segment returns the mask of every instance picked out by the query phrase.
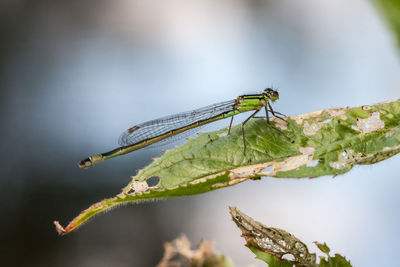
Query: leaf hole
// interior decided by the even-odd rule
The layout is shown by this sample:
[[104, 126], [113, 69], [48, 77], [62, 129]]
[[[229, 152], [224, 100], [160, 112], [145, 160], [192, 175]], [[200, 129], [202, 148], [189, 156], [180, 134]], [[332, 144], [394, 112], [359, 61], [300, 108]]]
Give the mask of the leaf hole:
[[281, 259], [290, 261], [294, 261], [295, 259], [294, 255], [289, 253], [282, 255]]
[[370, 110], [371, 108], [372, 107], [368, 105], [364, 105], [363, 107], [362, 105], [362, 110]]
[[307, 163], [306, 166], [309, 167], [314, 167], [318, 165], [319, 161], [320, 160], [314, 160], [312, 161]]
[[274, 170], [274, 166], [273, 165], [269, 165], [269, 166], [263, 169], [262, 172], [272, 172]]
[[147, 182], [148, 187], [152, 187], [157, 185], [160, 181], [160, 177], [154, 176], [151, 177], [146, 180], [146, 184]]

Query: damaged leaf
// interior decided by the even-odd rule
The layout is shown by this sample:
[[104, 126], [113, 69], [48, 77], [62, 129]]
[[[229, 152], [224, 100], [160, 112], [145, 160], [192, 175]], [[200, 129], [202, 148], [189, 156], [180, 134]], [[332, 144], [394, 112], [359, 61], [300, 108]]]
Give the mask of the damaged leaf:
[[[283, 264], [277, 266], [293, 266], [294, 264], [298, 264], [302, 266], [316, 266], [316, 254], [311, 253], [310, 254], [306, 245], [294, 236], [284, 230], [265, 226], [240, 211], [234, 207], [230, 207], [230, 212], [233, 220], [242, 231], [242, 235], [246, 241], [246, 245], [254, 251], [259, 251], [273, 256], [265, 259], [266, 255], [262, 256], [266, 262], [272, 266], [276, 266], [276, 263]], [[259, 257], [260, 253], [255, 254]]]
[[329, 249], [326, 243], [322, 244], [314, 242], [320, 250], [328, 256], [320, 256], [320, 263], [317, 265], [316, 254], [314, 253], [310, 253], [306, 245], [293, 235], [279, 228], [268, 227], [253, 219], [234, 207], [230, 207], [230, 212], [233, 220], [242, 232], [242, 237], [244, 237], [246, 241], [246, 246], [255, 254], [257, 258], [265, 262], [271, 267], [311, 267], [322, 266], [326, 267], [330, 266], [334, 267], [351, 267], [351, 263], [342, 256], [336, 253], [334, 258], [329, 256]]
[[286, 178], [301, 178], [328, 175], [336, 176], [348, 172], [354, 165], [374, 164], [400, 152], [400, 100], [395, 101], [353, 108], [337, 108], [322, 110], [306, 114], [287, 117], [285, 121], [276, 119], [271, 122], [287, 136], [275, 130], [263, 118], [250, 120], [246, 125], [245, 132], [247, 148], [245, 156], [243, 152], [243, 142], [240, 125], [233, 127], [230, 136], [226, 136], [227, 129], [199, 134], [195, 139], [190, 139], [183, 145], [166, 152], [162, 157], [156, 159], [148, 166], [132, 177], [132, 181], [116, 196], [94, 204], [80, 214], [65, 228], [55, 221], [57, 231], [62, 235], [75, 229], [97, 214], [122, 204], [144, 200], [193, 195], [229, 186], [251, 179], [258, 179], [263, 176]]

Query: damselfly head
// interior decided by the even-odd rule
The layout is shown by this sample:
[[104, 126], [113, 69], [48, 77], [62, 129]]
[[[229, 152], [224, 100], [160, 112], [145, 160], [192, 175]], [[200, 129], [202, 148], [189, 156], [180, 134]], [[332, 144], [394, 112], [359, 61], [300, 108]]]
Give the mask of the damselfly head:
[[270, 88], [266, 88], [264, 91], [264, 93], [268, 98], [270, 100], [273, 102], [279, 99], [279, 94], [277, 90], [274, 90]]

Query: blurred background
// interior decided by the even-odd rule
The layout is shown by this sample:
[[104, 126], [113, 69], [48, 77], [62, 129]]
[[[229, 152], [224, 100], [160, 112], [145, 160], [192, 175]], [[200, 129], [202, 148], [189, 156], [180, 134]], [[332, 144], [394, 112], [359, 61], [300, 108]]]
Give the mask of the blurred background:
[[[266, 266], [245, 247], [239, 231], [229, 217], [228, 206], [236, 206], [244, 212], [267, 225], [285, 229], [303, 240], [315, 251], [312, 241], [326, 241], [333, 251], [346, 256], [356, 266], [393, 266], [398, 260], [398, 245], [400, 234], [398, 156], [374, 165], [357, 167], [343, 176], [296, 180], [265, 178], [200, 195], [125, 206], [97, 217], [77, 231], [62, 237], [57, 235], [52, 222], [58, 219], [64, 226], [82, 210], [101, 199], [115, 196], [137, 170], [149, 164], [152, 158], [160, 155], [160, 149], [144, 150], [110, 160], [86, 171], [79, 169], [75, 163], [87, 156], [115, 148], [120, 133], [132, 125], [162, 116], [184, 111], [235, 98], [239, 95], [260, 92], [266, 87], [279, 88], [281, 99], [273, 106], [280, 112], [291, 115], [332, 107], [356, 106], [399, 98], [400, 66], [395, 40], [372, 3], [360, 0], [248, 1], [225, 0], [221, 1], [147, 0], [86, 1], [2, 0], [0, 4], [0, 119], [1, 127], [0, 210], [1, 266], [155, 266], [162, 257], [163, 244], [184, 232], [195, 245], [202, 239], [213, 240], [217, 250], [231, 257], [237, 266]], [[229, 124], [228, 120], [211, 125], [209, 129], [218, 129]]]

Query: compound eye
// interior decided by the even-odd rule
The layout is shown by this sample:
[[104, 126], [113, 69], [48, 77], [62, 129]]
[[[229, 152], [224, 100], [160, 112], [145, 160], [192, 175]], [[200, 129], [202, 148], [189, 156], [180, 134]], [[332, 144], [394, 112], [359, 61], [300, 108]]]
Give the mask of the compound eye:
[[271, 94], [275, 91], [270, 88], [268, 88], [264, 91], [268, 94]]

